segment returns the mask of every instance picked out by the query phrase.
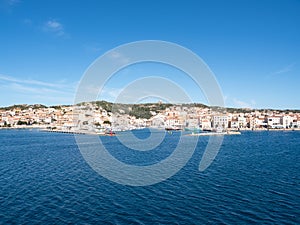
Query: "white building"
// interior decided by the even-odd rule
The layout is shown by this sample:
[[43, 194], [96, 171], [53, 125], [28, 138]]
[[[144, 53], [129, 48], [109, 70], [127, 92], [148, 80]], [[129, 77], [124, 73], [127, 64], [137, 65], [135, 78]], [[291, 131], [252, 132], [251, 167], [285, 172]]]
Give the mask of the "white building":
[[213, 115], [212, 126], [215, 129], [221, 128], [224, 129], [228, 128], [228, 119], [227, 115], [215, 115], [214, 117]]
[[230, 127], [231, 128], [238, 129], [239, 127], [239, 123], [238, 119], [234, 118], [231, 120]]
[[211, 121], [208, 119], [202, 119], [201, 122], [201, 124], [200, 124], [203, 130], [204, 129], [211, 129]]
[[292, 128], [297, 128], [299, 124], [297, 118], [294, 117], [293, 120], [292, 124]]
[[300, 118], [298, 118], [297, 123], [297, 128], [300, 128]]
[[185, 121], [186, 122], [185, 126], [191, 128], [198, 128], [199, 126], [199, 120], [196, 118], [190, 118]]
[[279, 116], [271, 116], [269, 117], [268, 118], [268, 126], [272, 128], [281, 128], [283, 127], [281, 123], [281, 117]]
[[293, 122], [293, 118], [291, 116], [287, 115], [281, 117], [281, 121], [280, 121], [284, 128], [289, 128], [291, 127]]
[[240, 116], [239, 118], [238, 116], [238, 120], [239, 128], [245, 128], [247, 125], [247, 120], [244, 116]]
[[268, 125], [267, 120], [264, 120], [266, 119], [259, 117], [261, 118], [255, 118], [254, 121], [255, 121], [254, 124], [255, 125], [254, 128], [258, 128], [267, 127]]
[[172, 119], [167, 119], [165, 123], [166, 127], [170, 128], [174, 128], [181, 129], [184, 127], [182, 121], [180, 119], [176, 118], [170, 118]]

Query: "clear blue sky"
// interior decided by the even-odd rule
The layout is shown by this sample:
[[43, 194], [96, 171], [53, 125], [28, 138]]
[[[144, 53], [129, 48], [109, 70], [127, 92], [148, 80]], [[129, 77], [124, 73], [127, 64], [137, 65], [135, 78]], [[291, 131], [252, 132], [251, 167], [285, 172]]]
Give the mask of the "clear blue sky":
[[[48, 105], [72, 103], [76, 86], [87, 67], [98, 57], [107, 51], [119, 45], [138, 40], [161, 40], [173, 42], [188, 48], [200, 56], [215, 74], [224, 94], [226, 106], [234, 107], [273, 108], [291, 108], [300, 109], [300, 9], [300, 1], [293, 0], [271, 1], [243, 1], [160, 1], [156, 0], [146, 1], [105, 1], [97, 0], [93, 1], [33, 0], [0, 0], [0, 102], [0, 106], [22, 103], [40, 103]], [[142, 73], [177, 73], [170, 69], [154, 67], [148, 65], [130, 68], [125, 72], [136, 76]], [[119, 82], [116, 75], [114, 82], [110, 82], [107, 88], [105, 98], [110, 101], [126, 82], [126, 78]], [[192, 96], [193, 100], [206, 103], [204, 99], [187, 80], [181, 84]]]

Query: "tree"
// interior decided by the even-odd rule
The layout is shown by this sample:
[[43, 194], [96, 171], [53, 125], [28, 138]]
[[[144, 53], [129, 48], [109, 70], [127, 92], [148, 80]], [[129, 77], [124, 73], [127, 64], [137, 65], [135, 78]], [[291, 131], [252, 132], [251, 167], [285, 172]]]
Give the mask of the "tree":
[[103, 123], [103, 124], [107, 124], [111, 125], [111, 122], [107, 120], [106, 119]]
[[20, 119], [17, 123], [17, 125], [27, 125], [29, 124], [25, 121], [20, 121]]
[[152, 115], [149, 108], [148, 108], [144, 106], [138, 106], [134, 105], [132, 108], [132, 112], [131, 110], [129, 114], [131, 116], [135, 116], [137, 118], [143, 118], [148, 119], [152, 117]]

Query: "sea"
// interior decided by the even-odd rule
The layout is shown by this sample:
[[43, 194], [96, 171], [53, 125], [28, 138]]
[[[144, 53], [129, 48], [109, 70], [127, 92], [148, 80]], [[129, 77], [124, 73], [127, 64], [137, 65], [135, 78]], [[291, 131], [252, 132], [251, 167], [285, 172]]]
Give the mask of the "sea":
[[[186, 164], [175, 174], [169, 178], [155, 184], [144, 186], [135, 186], [120, 184], [100, 175], [86, 162], [77, 145], [73, 134], [43, 132], [37, 129], [2, 129], [0, 133], [0, 224], [255, 224], [300, 224], [300, 131], [244, 131], [239, 135], [231, 135], [225, 136], [218, 153], [209, 167], [203, 171], [199, 171], [199, 164], [209, 140], [209, 136], [200, 136], [193, 154]], [[164, 140], [155, 150], [142, 152], [125, 148], [116, 135], [99, 137], [115, 158], [126, 163], [141, 166], [148, 164], [155, 164], [171, 155], [182, 132], [173, 132], [164, 136]], [[149, 135], [149, 130], [135, 130], [133, 134], [140, 139], [146, 139]]]

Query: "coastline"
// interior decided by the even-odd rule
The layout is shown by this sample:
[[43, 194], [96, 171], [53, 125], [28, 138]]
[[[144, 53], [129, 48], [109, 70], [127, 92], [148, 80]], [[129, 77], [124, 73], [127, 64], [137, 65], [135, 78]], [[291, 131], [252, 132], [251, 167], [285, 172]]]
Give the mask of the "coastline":
[[41, 125], [15, 125], [17, 126], [7, 127], [0, 127], [0, 130], [5, 129], [45, 129], [49, 126]]
[[[7, 127], [0, 127], [0, 130], [19, 129], [39, 129], [42, 131], [52, 132], [63, 133], [90, 134], [101, 134], [97, 132], [96, 132], [80, 130], [65, 130], [60, 127], [59, 127], [56, 129], [49, 129], [49, 126], [45, 125], [15, 125], [17, 126]], [[242, 131], [251, 131], [255, 132], [264, 131], [300, 131], [300, 128], [282, 128], [274, 129], [258, 128], [252, 129], [248, 128], [232, 129], [228, 128], [227, 132], [221, 132], [221, 134], [225, 134], [225, 133], [229, 134]], [[155, 128], [153, 127], [145, 127], [148, 128]], [[215, 132], [209, 132], [212, 133], [217, 133]], [[129, 129], [127, 130], [131, 130], [133, 129]]]
[[[249, 128], [240, 128], [239, 131], [300, 131], [300, 128], [278, 128], [274, 129], [260, 128], [251, 129]], [[230, 128], [227, 130], [231, 131], [235, 131], [238, 129], [230, 129]]]

